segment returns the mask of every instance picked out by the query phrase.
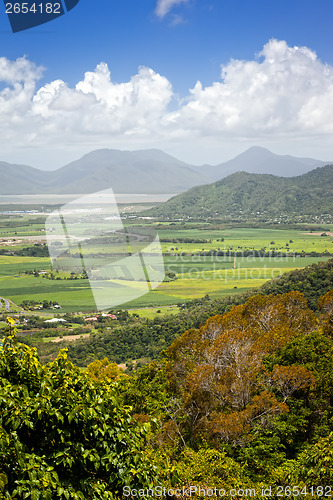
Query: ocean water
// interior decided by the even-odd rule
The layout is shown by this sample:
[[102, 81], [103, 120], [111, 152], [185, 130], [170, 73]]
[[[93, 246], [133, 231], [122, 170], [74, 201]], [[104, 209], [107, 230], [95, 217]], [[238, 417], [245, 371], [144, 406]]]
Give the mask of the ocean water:
[[[32, 194], [30, 195], [26, 194], [24, 195], [0, 195], [0, 204], [5, 205], [3, 204], [36, 205], [55, 205], [64, 204], [86, 195], [74, 194]], [[149, 203], [164, 202], [171, 198], [174, 194], [127, 194], [118, 193], [114, 195], [118, 203], [122, 204], [125, 203]]]

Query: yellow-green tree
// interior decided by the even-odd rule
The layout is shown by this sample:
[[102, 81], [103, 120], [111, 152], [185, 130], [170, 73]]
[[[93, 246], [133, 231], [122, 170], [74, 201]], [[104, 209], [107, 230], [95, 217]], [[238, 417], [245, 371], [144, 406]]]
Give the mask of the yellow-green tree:
[[90, 378], [95, 381], [100, 381], [104, 380], [115, 381], [119, 380], [122, 377], [126, 376], [121, 368], [119, 368], [117, 364], [109, 361], [107, 357], [102, 360], [96, 360], [89, 364], [87, 368], [87, 372]]

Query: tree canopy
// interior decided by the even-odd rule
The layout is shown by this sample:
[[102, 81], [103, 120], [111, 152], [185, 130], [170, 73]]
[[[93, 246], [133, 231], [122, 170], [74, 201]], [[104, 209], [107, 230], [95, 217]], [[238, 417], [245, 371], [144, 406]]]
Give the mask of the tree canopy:
[[116, 384], [100, 382], [96, 383], [69, 361], [65, 352], [61, 352], [56, 360], [44, 366], [39, 361], [36, 350], [18, 343], [15, 334], [11, 333], [4, 340], [0, 353], [0, 484], [5, 498], [49, 499], [53, 498], [83, 500], [115, 498], [124, 486], [149, 486], [157, 474], [144, 454], [145, 436], [150, 428], [149, 424], [140, 425], [132, 419], [129, 408], [122, 405], [118, 397]]

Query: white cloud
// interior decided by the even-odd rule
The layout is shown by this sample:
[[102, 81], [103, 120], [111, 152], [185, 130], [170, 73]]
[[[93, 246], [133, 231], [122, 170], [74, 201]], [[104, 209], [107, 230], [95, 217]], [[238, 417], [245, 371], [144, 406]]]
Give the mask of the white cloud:
[[158, 17], [162, 18], [171, 11], [173, 7], [181, 3], [186, 3], [190, 0], [158, 0], [155, 12]]
[[84, 79], [76, 84], [75, 88], [69, 88], [63, 81], [58, 80], [44, 86], [34, 96], [31, 110], [34, 116], [39, 116], [52, 122], [53, 126], [57, 124], [59, 132], [65, 128], [73, 137], [88, 135], [99, 135], [105, 138], [111, 134], [135, 134], [142, 136], [152, 133], [159, 125], [160, 118], [166, 111], [169, 102], [172, 96], [172, 88], [170, 82], [164, 77], [148, 68], [141, 67], [138, 72], [129, 82], [117, 84], [112, 82], [108, 66], [104, 63], [97, 65], [96, 71], [86, 73]]
[[221, 81], [204, 88], [199, 81], [191, 91], [187, 103], [176, 111], [168, 115], [165, 119], [172, 126], [177, 126], [189, 130], [197, 130], [201, 135], [222, 134], [236, 134], [240, 137], [252, 136], [257, 137], [273, 134], [295, 134], [333, 132], [333, 67], [322, 63], [314, 52], [305, 47], [289, 47], [285, 41], [272, 40], [266, 44], [256, 60], [250, 61], [232, 60], [221, 69]]
[[3, 123], [7, 129], [12, 123], [15, 128], [19, 122], [24, 121], [24, 114], [31, 108], [31, 101], [34, 95], [37, 80], [42, 76], [43, 68], [38, 67], [24, 57], [20, 58], [15, 61], [11, 61], [4, 57], [0, 57], [0, 81], [4, 84], [0, 94], [0, 127]]
[[[309, 143], [333, 152], [333, 67], [320, 61], [314, 52], [305, 47], [289, 47], [285, 41], [270, 40], [256, 58], [249, 61], [233, 59], [221, 67], [221, 80], [204, 87], [199, 80], [186, 98], [178, 102], [173, 92], [171, 81], [152, 69], [143, 66], [127, 82], [113, 83], [107, 63], [100, 63], [95, 70], [85, 73], [84, 78], [72, 87], [60, 79], [47, 83], [36, 91], [36, 84], [44, 71], [25, 58], [12, 61], [0, 57], [0, 80], [3, 84], [0, 93], [0, 135], [1, 159], [18, 162], [18, 153], [23, 152], [20, 161], [28, 162], [24, 155], [28, 151], [43, 149], [65, 155], [74, 146], [79, 153], [99, 147], [132, 148], [159, 147], [171, 151], [183, 151], [182, 158], [192, 162], [200, 154], [203, 161], [213, 161], [208, 152], [221, 150], [223, 144], [259, 144], [297, 143], [298, 153], [304, 148], [304, 154], [309, 154]], [[171, 100], [175, 109], [169, 110]]]

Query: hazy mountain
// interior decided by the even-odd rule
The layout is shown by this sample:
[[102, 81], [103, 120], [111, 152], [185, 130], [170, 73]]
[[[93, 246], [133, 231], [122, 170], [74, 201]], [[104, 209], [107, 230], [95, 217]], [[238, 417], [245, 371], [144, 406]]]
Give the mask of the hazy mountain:
[[258, 173], [267, 172], [285, 176], [297, 175], [324, 163], [317, 160], [276, 155], [264, 148], [252, 147], [234, 159], [216, 166], [206, 165], [199, 167], [193, 166], [179, 160], [159, 150], [154, 149], [138, 151], [124, 151], [108, 149], [95, 150], [55, 171], [43, 171], [24, 165], [14, 165], [0, 161], [0, 194], [76, 194], [91, 193], [111, 187], [117, 193], [178, 193], [183, 192], [192, 187], [220, 179], [236, 171], [254, 172]]
[[245, 172], [238, 172], [212, 184], [196, 187], [174, 197], [149, 212], [155, 215], [177, 217], [190, 216], [222, 216], [234, 214], [250, 215], [254, 213], [283, 214], [321, 214], [328, 213], [333, 214], [333, 164], [319, 168], [297, 177], [287, 178], [264, 174], [253, 174]]
[[43, 171], [22, 165], [13, 165], [6, 163], [0, 163], [0, 194], [4, 194], [81, 193], [89, 193], [109, 188], [118, 193], [175, 193], [184, 191], [193, 186], [208, 182], [210, 178], [205, 178], [188, 165], [159, 150], [125, 151], [103, 149], [94, 151], [71, 163], [55, 171]]
[[115, 193], [174, 193], [181, 192], [193, 186], [203, 184], [202, 175], [194, 170], [190, 166], [159, 150], [125, 151], [103, 149], [94, 151], [52, 173], [52, 179], [51, 192], [58, 193], [88, 193], [112, 187]]
[[43, 192], [49, 181], [49, 173], [26, 165], [18, 165], [5, 162], [0, 162], [0, 194], [31, 194]]
[[273, 153], [267, 149], [261, 147], [253, 146], [233, 159], [215, 166], [205, 165], [197, 169], [201, 171], [213, 181], [219, 180], [233, 173], [241, 171], [245, 171], [249, 173], [270, 174], [286, 177], [291, 177], [301, 175], [317, 167], [322, 166], [328, 163], [319, 160], [307, 158], [299, 158], [287, 155], [278, 155]]

